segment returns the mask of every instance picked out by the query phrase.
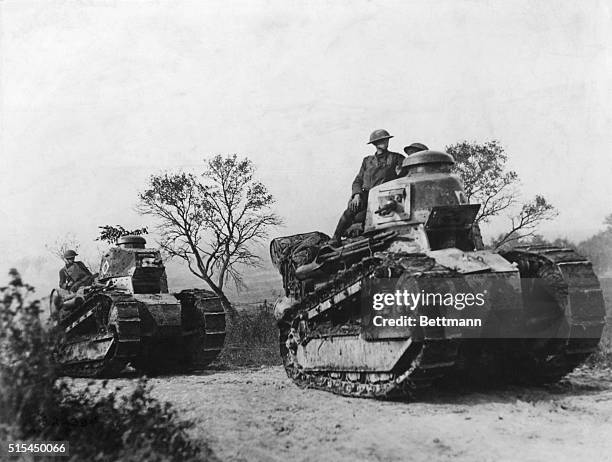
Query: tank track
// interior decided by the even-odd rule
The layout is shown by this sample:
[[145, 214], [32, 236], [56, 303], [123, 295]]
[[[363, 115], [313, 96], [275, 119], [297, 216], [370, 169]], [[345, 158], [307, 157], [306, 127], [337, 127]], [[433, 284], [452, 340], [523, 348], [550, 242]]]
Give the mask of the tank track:
[[199, 369], [207, 366], [214, 361], [223, 349], [226, 333], [225, 311], [219, 297], [215, 294], [211, 292], [202, 290], [190, 290], [184, 291], [179, 299], [183, 304], [184, 293], [191, 297], [195, 307], [203, 316], [202, 321], [204, 322], [196, 329], [201, 329], [200, 332], [194, 332], [196, 340], [194, 343], [193, 362], [189, 367]]
[[[95, 378], [116, 376], [125, 366], [137, 356], [140, 343], [140, 319], [138, 313], [138, 303], [130, 294], [116, 293], [95, 294], [85, 305], [93, 305], [75, 320], [66, 326], [66, 341], [62, 346], [58, 357], [63, 373], [70, 376]], [[81, 333], [71, 338], [71, 331], [77, 329], [79, 325], [91, 317], [98, 317], [99, 330], [95, 334]], [[102, 344], [102, 348], [107, 354], [97, 354], [92, 346], [96, 344]], [[112, 309], [116, 310], [117, 317], [111, 321], [108, 318]], [[66, 354], [68, 349], [72, 353], [70, 358], [61, 358]], [[110, 343], [110, 348], [105, 347]]]
[[[322, 285], [285, 313], [279, 322], [281, 354], [287, 375], [299, 386], [329, 391], [345, 396], [389, 399], [410, 398], [429, 388], [441, 378], [454, 376], [460, 366], [462, 345], [470, 340], [441, 338], [435, 329], [423, 329], [423, 340], [412, 344], [396, 373], [342, 372], [307, 372], [300, 367], [288, 346], [297, 335], [296, 328], [309, 311], [331, 306], [348, 297], [351, 290], [367, 277], [395, 277], [402, 272], [413, 272], [414, 277], [455, 277], [456, 273], [432, 263], [427, 267], [406, 265], [401, 254], [381, 253], [367, 258], [338, 273], [331, 281]], [[597, 348], [604, 323], [605, 311], [599, 283], [588, 261], [571, 250], [547, 246], [533, 246], [518, 249], [502, 254], [506, 259], [519, 265], [522, 277], [531, 275], [545, 280], [554, 292], [554, 297], [565, 311], [567, 338], [547, 339], [544, 347], [537, 341], [510, 345], [522, 350], [517, 352], [522, 363], [510, 365], [513, 370], [513, 381], [539, 383], [556, 381], [586, 360]], [[583, 336], [585, 328], [593, 329], [589, 337]], [[414, 262], [416, 255], [406, 255], [408, 261]], [[585, 299], [594, 305], [584, 306]], [[351, 335], [349, 326], [346, 333], [337, 335]], [[510, 378], [504, 371], [505, 379]]]
[[593, 353], [597, 351], [605, 321], [605, 309], [601, 287], [589, 261], [571, 249], [552, 246], [522, 246], [501, 254], [508, 260], [517, 264], [522, 278], [541, 278], [547, 282], [552, 295], [564, 312], [564, 319], [567, 324], [562, 330], [563, 337], [551, 338], [543, 345], [536, 341], [524, 346], [523, 355], [531, 360], [517, 370], [522, 376], [518, 378], [520, 382], [543, 383], [557, 381], [581, 364]]
[[398, 373], [352, 372], [308, 372], [299, 367], [286, 343], [291, 334], [291, 328], [301, 321], [305, 312], [331, 301], [368, 277], [396, 277], [403, 272], [415, 270], [414, 277], [433, 277], [454, 276], [454, 272], [435, 264], [434, 260], [422, 255], [405, 255], [398, 253], [381, 253], [367, 258], [338, 273], [330, 282], [322, 286], [296, 306], [287, 311], [279, 323], [280, 334], [280, 347], [287, 375], [299, 386], [323, 390], [346, 396], [368, 398], [391, 399], [410, 398], [422, 391], [431, 387], [433, 383], [452, 371], [458, 358], [459, 341], [440, 338], [440, 331], [434, 328], [423, 328], [423, 339], [409, 347], [407, 357], [402, 359], [403, 365]]

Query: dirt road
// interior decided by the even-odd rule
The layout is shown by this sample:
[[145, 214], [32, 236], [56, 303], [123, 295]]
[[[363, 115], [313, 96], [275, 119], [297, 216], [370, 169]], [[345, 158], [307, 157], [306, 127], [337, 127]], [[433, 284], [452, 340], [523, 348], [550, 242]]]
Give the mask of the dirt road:
[[346, 398], [319, 391], [299, 389], [288, 380], [281, 367], [267, 367], [253, 370], [211, 371], [203, 374], [152, 379], [154, 396], [171, 402], [197, 423], [196, 435], [207, 439], [220, 459], [226, 461], [352, 461], [357, 460], [380, 461], [545, 461], [612, 461], [612, 372], [580, 371], [559, 386], [548, 388], [508, 388], [488, 392], [446, 393], [419, 402], [401, 403]]

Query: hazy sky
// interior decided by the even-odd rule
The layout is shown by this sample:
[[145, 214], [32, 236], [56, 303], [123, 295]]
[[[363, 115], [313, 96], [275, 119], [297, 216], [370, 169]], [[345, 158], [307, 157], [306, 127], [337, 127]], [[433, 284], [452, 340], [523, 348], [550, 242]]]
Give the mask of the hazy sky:
[[[277, 210], [287, 225], [275, 234], [288, 234], [318, 229], [330, 233], [350, 194], [350, 184], [369, 148], [365, 143], [372, 129], [385, 128], [395, 135], [390, 149], [398, 150], [416, 140], [438, 149], [463, 139], [481, 141], [499, 139], [509, 154], [511, 167], [519, 173], [525, 197], [541, 193], [560, 209], [559, 218], [541, 229], [547, 237], [584, 238], [598, 230], [605, 215], [612, 212], [612, 196], [609, 186], [612, 175], [612, 13], [609, 1], [337, 1], [164, 2], [160, 1], [5, 1], [0, 2], [0, 153], [0, 204], [2, 269], [45, 253], [44, 245], [72, 230], [87, 247], [101, 224], [140, 225], [144, 221], [134, 210], [137, 193], [149, 175], [164, 169], [195, 168], [210, 154], [238, 153], [249, 156], [257, 164], [259, 175], [277, 197]], [[503, 227], [500, 223], [484, 231], [491, 233]]]

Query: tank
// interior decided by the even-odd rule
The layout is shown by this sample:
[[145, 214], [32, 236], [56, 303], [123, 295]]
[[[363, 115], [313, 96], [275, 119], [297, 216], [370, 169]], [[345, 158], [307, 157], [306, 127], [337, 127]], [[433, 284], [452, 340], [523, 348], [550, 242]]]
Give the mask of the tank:
[[225, 311], [220, 298], [211, 291], [192, 289], [171, 294], [168, 290], [165, 268], [159, 250], [145, 247], [146, 241], [140, 236], [124, 236], [102, 257], [99, 271], [93, 284], [68, 295], [56, 289], [51, 296], [51, 310], [59, 310], [59, 323], [65, 333], [57, 351], [57, 359], [66, 375], [81, 377], [114, 377], [129, 364], [142, 373], [155, 374], [182, 372], [204, 368], [215, 359], [222, 349], [225, 337]]
[[328, 236], [318, 231], [273, 239], [270, 245], [271, 260], [282, 276], [284, 295], [274, 306], [280, 332], [280, 351], [287, 375], [298, 385], [355, 397], [386, 398], [411, 398], [428, 389], [448, 384], [541, 383], [557, 381], [584, 361], [597, 349], [604, 324], [605, 311], [601, 288], [590, 262], [571, 249], [546, 246], [522, 246], [506, 252], [485, 251], [475, 219], [481, 205], [467, 203], [461, 180], [452, 173], [453, 157], [443, 152], [425, 151], [406, 157], [400, 177], [370, 190], [364, 224], [353, 225], [353, 237], [343, 239], [340, 247], [327, 246]]

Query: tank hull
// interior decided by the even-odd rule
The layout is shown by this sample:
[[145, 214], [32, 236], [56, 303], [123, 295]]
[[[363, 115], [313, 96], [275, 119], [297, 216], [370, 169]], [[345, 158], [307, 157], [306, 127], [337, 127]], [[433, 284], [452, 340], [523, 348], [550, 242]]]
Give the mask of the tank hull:
[[[572, 370], [596, 350], [603, 327], [605, 314], [601, 289], [589, 262], [571, 250], [548, 247], [527, 247], [502, 255], [490, 252], [464, 252], [457, 249], [412, 253], [385, 250], [360, 259], [346, 269], [333, 273], [329, 279], [315, 284], [315, 289], [285, 311], [279, 321], [281, 353], [287, 373], [297, 385], [321, 389], [348, 396], [380, 398], [407, 398], [438, 384], [461, 381], [465, 383], [539, 383], [555, 381]], [[419, 317], [468, 320], [468, 310], [459, 311], [441, 306], [420, 307], [406, 317], [415, 319], [415, 325], [372, 328], [372, 320], [378, 314], [363, 301], [371, 299], [371, 291], [383, 287], [389, 292], [406, 290], [412, 292], [436, 290], [451, 294], [482, 292], [489, 294], [477, 317], [483, 323], [477, 326], [418, 324]]]
[[87, 295], [79, 308], [61, 321], [65, 333], [56, 355], [65, 375], [85, 377], [112, 377], [118, 375], [129, 363], [140, 372], [151, 374], [174, 372], [183, 372], [205, 367], [216, 358], [223, 346], [225, 335], [225, 313], [220, 299], [209, 291], [186, 290], [176, 294], [131, 294], [116, 290], [101, 290]]

